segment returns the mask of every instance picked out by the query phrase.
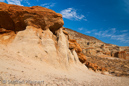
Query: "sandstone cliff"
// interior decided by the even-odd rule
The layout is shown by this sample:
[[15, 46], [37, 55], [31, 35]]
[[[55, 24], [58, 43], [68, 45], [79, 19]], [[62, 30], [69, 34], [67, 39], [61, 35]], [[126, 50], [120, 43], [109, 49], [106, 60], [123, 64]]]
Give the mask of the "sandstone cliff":
[[[104, 67], [100, 67], [96, 64], [87, 61], [86, 57], [84, 54], [90, 53], [95, 53], [97, 52], [92, 52], [92, 50], [85, 53], [85, 48], [83, 48], [83, 45], [87, 47], [91, 50], [93, 45], [94, 47], [94, 40], [91, 44], [86, 41], [85, 42], [85, 37], [86, 37], [87, 40], [93, 39], [99, 42], [98, 46], [102, 46], [104, 43], [92, 37], [90, 39], [89, 36], [80, 36], [84, 39], [85, 43], [82, 42], [77, 40], [76, 37], [80, 37], [79, 35], [72, 38], [71, 33], [73, 33], [72, 31], [70, 32], [66, 30], [63, 26], [64, 22], [63, 23], [62, 15], [55, 12], [49, 9], [38, 6], [28, 7], [19, 6], [15, 5], [11, 5], [4, 3], [0, 3], [0, 81], [7, 80], [44, 80], [45, 84], [40, 86], [42, 86], [46, 85], [47, 86], [61, 86], [65, 85], [70, 86], [78, 86], [78, 85], [82, 86], [87, 84], [91, 86], [95, 85], [91, 82], [94, 82], [96, 86], [100, 85], [104, 86], [109, 85], [113, 85], [117, 86], [119, 84], [124, 85], [128, 85], [128, 81], [125, 77], [121, 81], [125, 83], [118, 82], [122, 79], [120, 78], [116, 78], [109, 76], [104, 76], [98, 73], [98, 74], [94, 73], [94, 72], [87, 69], [87, 67], [88, 67], [95, 71], [98, 70], [103, 71], [107, 71]], [[123, 53], [125, 52], [122, 52], [118, 54], [119, 57], [124, 56]], [[28, 86], [28, 84], [23, 83], [23, 86]], [[0, 82], [0, 85], [5, 85], [5, 84]], [[31, 83], [30, 83], [29, 85], [35, 85]], [[99, 83], [101, 82], [106, 82], [104, 83]], [[9, 85], [11, 84], [7, 84], [7, 86]], [[90, 47], [88, 46], [91, 45]]]
[[[19, 53], [25, 57], [32, 58], [37, 58], [45, 62], [54, 66], [54, 67], [67, 69], [72, 64], [79, 64], [78, 56], [75, 50], [71, 49], [69, 49], [69, 42], [68, 35], [66, 34], [64, 34], [62, 27], [64, 23], [62, 19], [62, 15], [55, 12], [49, 9], [37, 6], [29, 7], [25, 7], [13, 5], [8, 5], [4, 3], [0, 3], [0, 8], [1, 6], [0, 13], [0, 43], [4, 45], [6, 44], [7, 47], [9, 51], [14, 51], [15, 53]], [[80, 50], [79, 53], [81, 52]]]

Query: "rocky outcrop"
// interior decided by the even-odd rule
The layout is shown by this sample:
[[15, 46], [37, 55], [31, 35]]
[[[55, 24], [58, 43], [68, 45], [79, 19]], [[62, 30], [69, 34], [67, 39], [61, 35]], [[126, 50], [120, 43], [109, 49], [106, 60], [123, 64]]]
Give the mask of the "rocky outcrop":
[[26, 27], [29, 26], [33, 26], [37, 28], [42, 28], [44, 30], [49, 28], [52, 32], [56, 31], [57, 30], [61, 27], [62, 27], [64, 23], [62, 17], [62, 15], [55, 12], [49, 9], [38, 6], [29, 7], [25, 7], [14, 5], [9, 5], [5, 3], [2, 3], [1, 1], [0, 6], [0, 27], [3, 28], [7, 29], [8, 30], [12, 30], [16, 32], [18, 31], [25, 30]]
[[87, 62], [86, 61], [86, 57], [82, 52], [82, 50], [80, 46], [76, 41], [76, 40], [73, 39], [69, 39], [69, 49], [73, 51], [75, 50], [76, 51], [80, 61], [83, 63]]
[[126, 54], [126, 59], [128, 59], [129, 61], [129, 52], [127, 53]]
[[79, 65], [80, 63], [78, 57], [78, 53], [82, 52], [81, 51], [81, 48], [77, 46], [74, 46], [74, 49], [69, 48], [69, 41], [68, 34], [62, 27], [64, 23], [62, 17], [62, 15], [55, 12], [49, 9], [38, 6], [28, 7], [19, 6], [15, 5], [9, 5], [5, 3], [0, 3], [0, 45], [5, 45], [5, 41], [8, 51], [13, 51], [12, 55], [16, 53], [20, 54], [23, 57], [34, 59], [37, 59], [43, 62], [51, 65], [55, 67], [56, 68], [68, 69], [70, 66], [71, 65], [75, 64]]
[[83, 34], [77, 32], [66, 28], [66, 31], [69, 32], [69, 38], [72, 39], [76, 39], [76, 42], [79, 44], [82, 49], [82, 53], [86, 56], [86, 62], [84, 63], [88, 68], [93, 70], [97, 72], [97, 71], [101, 71], [101, 73], [105, 74], [105, 71], [107, 71], [111, 74], [117, 76], [123, 76], [128, 77], [129, 75], [129, 71], [128, 73], [129, 67], [129, 62], [128, 64], [129, 54], [129, 47], [122, 47], [110, 44], [108, 44], [104, 43], [99, 40], [92, 37], [87, 36]]
[[71, 39], [75, 39], [82, 49], [83, 54], [86, 55], [101, 56], [103, 57], [105, 55], [108, 57], [115, 57], [125, 59], [129, 58], [128, 57], [127, 53], [129, 53], [128, 48], [129, 50], [129, 47], [121, 47], [111, 44], [107, 44], [93, 37], [82, 34], [67, 28], [66, 29], [66, 30], [69, 34], [69, 38]]
[[[18, 52], [19, 53], [25, 57], [32, 58], [32, 59], [36, 58], [49, 64], [55, 66], [53, 67], [67, 69], [73, 64], [80, 64], [80, 62], [85, 64], [86, 62], [87, 64], [86, 56], [82, 53], [82, 49], [75, 39], [70, 39], [69, 34], [62, 26], [63, 26], [63, 22], [62, 17], [60, 14], [56, 13], [53, 11], [46, 8], [44, 8], [37, 6], [29, 7], [25, 7], [13, 5], [8, 5], [4, 3], [0, 3], [1, 8], [0, 11], [1, 12], [0, 17], [1, 17], [0, 24], [0, 39], [1, 43], [5, 44], [5, 41], [7, 41], [6, 45], [10, 51]], [[8, 22], [6, 23], [4, 22], [9, 21], [10, 21], [10, 23]], [[10, 42], [10, 38], [12, 38], [11, 40]], [[6, 13], [6, 15], [3, 14]], [[88, 64], [87, 67], [89, 67]], [[95, 68], [94, 65], [93, 68]]]
[[89, 68], [90, 68], [95, 71], [102, 71], [103, 72], [108, 70], [104, 67], [100, 67], [96, 64], [89, 62], [88, 61], [85, 65]]
[[[79, 45], [75, 39], [69, 39], [69, 45], [69, 49], [73, 51], [77, 51], [76, 52], [81, 63], [85, 64], [86, 68], [87, 66], [88, 68], [93, 70], [94, 71], [101, 71], [102, 73], [108, 70], [104, 67], [101, 67], [94, 63], [88, 62], [85, 55], [83, 54], [82, 49], [80, 46], [80, 43]], [[88, 50], [90, 49], [92, 50], [85, 52], [89, 55], [92, 53], [95, 53], [94, 49], [95, 48], [88, 48]], [[64, 31], [64, 33], [69, 33], [67, 31]], [[69, 36], [71, 35], [67, 34], [68, 36], [68, 38], [71, 38]], [[65, 28], [63, 29], [65, 30]], [[93, 52], [93, 51], [94, 51], [94, 52]]]
[[118, 52], [118, 58], [121, 58], [126, 59], [126, 51], [122, 51]]
[[[99, 67], [104, 69], [105, 70], [106, 68], [106, 72], [107, 71], [111, 74], [115, 76], [119, 76], [120, 78], [120, 76], [129, 77], [129, 60], [122, 59], [116, 58], [111, 58], [107, 57], [109, 58], [104, 58], [96, 56], [90, 56], [90, 58], [87, 58], [87, 61], [93, 63], [94, 63], [99, 66]], [[95, 69], [93, 64], [92, 66], [91, 64], [91, 69]]]
[[[107, 71], [104, 67], [99, 67], [103, 64], [99, 65], [92, 62], [87, 61], [86, 57], [83, 53], [83, 50], [80, 45], [76, 40], [70, 38], [68, 32], [64, 30], [63, 25], [62, 16], [48, 9], [37, 6], [31, 7], [25, 7], [13, 5], [8, 5], [4, 3], [0, 3], [0, 12], [3, 14], [0, 14], [0, 69], [0, 83], [2, 86], [5, 85], [20, 85], [18, 84], [25, 86], [31, 85], [38, 86], [38, 85], [43, 86], [55, 86], [53, 85], [62, 86], [82, 86], [87, 84], [90, 85], [96, 85], [96, 86], [100, 85], [104, 86], [105, 85], [116, 85], [120, 84], [126, 86], [128, 85], [128, 79], [123, 78], [119, 78], [108, 76], [104, 76], [87, 70], [87, 67], [95, 71], [104, 71], [103, 74], [109, 74], [104, 72]], [[118, 82], [122, 80], [123, 84]], [[94, 46], [94, 42], [90, 44]], [[123, 66], [128, 67], [128, 64]], [[81, 61], [83, 64], [79, 63]], [[105, 83], [100, 83], [100, 82], [104, 82]], [[94, 84], [91, 82], [95, 82]], [[100, 52], [102, 52], [101, 49]], [[91, 50], [90, 53], [92, 52]]]
[[35, 59], [35, 58], [39, 60], [47, 63], [55, 67], [56, 68], [68, 69], [71, 65], [75, 64], [80, 65], [80, 62], [86, 65], [86, 67], [95, 71], [103, 71], [101, 72], [107, 71], [107, 67], [102, 67], [99, 65], [93, 62], [87, 61], [87, 56], [89, 55], [100, 56], [104, 55], [127, 59], [128, 54], [125, 52], [129, 50], [124, 50], [127, 48], [121, 48], [115, 45], [107, 44], [93, 37], [87, 36], [72, 30], [63, 27], [64, 21], [63, 23], [62, 15], [55, 12], [49, 9], [38, 6], [29, 7], [25, 7], [14, 5], [8, 5], [4, 3], [0, 3], [0, 44], [5, 45], [6, 45], [9, 51], [12, 51], [16, 53], [20, 53], [23, 57]]

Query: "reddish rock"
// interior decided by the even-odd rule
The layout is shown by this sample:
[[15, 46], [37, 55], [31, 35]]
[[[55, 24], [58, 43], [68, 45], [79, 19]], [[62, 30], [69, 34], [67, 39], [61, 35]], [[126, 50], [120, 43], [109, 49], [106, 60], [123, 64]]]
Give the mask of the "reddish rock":
[[111, 56], [111, 52], [104, 52], [103, 54]]
[[80, 46], [76, 41], [77, 40], [71, 39], [69, 39], [69, 48], [72, 49], [76, 49], [74, 50], [78, 53], [82, 52], [82, 50]]
[[63, 29], [63, 33], [66, 35], [68, 35], [68, 32], [64, 30]]
[[118, 52], [111, 52], [111, 56], [114, 57], [118, 57]]
[[76, 51], [80, 61], [83, 63], [87, 62], [86, 61], [86, 57], [82, 52], [82, 50], [80, 46], [76, 41], [77, 40], [72, 39], [69, 39], [69, 49], [75, 49], [75, 51]]
[[107, 69], [103, 67], [99, 70], [103, 72], [106, 71], [107, 71]]
[[80, 61], [83, 63], [84, 63], [88, 60], [86, 60], [86, 56], [82, 53], [77, 53]]
[[76, 43], [76, 40], [74, 39], [69, 39], [69, 42], [73, 42]]
[[128, 59], [129, 61], [129, 53], [126, 53], [126, 59]]
[[121, 58], [126, 59], [126, 51], [122, 51], [118, 52], [118, 58]]
[[103, 67], [99, 67], [97, 64], [89, 62], [85, 62], [87, 63], [85, 65], [89, 68], [90, 68], [95, 71], [99, 70], [100, 71], [105, 72], [103, 71], [107, 71], [107, 69]]
[[38, 28], [42, 28], [43, 30], [48, 28], [53, 32], [63, 26], [64, 22], [63, 23], [62, 15], [55, 12], [49, 9], [38, 6], [28, 7], [19, 6], [15, 5], [8, 4], [1, 2], [0, 3], [0, 28], [4, 28], [8, 30], [12, 30], [16, 32], [19, 31], [23, 30], [27, 27], [25, 26], [33, 26]]
[[90, 68], [95, 71], [99, 68], [98, 67], [96, 64], [89, 62], [88, 61], [85, 65], [89, 68]]

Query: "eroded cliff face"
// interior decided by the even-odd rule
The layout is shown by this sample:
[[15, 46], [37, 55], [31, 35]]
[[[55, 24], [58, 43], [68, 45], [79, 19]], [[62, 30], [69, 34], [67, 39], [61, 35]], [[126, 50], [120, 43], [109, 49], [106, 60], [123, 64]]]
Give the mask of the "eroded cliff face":
[[[100, 67], [96, 64], [87, 61], [86, 57], [84, 54], [83, 49], [84, 51], [83, 46], [81, 43], [86, 44], [82, 42], [84, 41], [78, 41], [77, 39], [71, 38], [71, 33], [73, 32], [66, 31], [66, 29], [62, 27], [64, 23], [62, 19], [62, 15], [55, 12], [49, 9], [37, 6], [29, 7], [25, 7], [13, 5], [9, 5], [4, 3], [0, 3], [0, 82], [1, 80], [0, 85], [8, 86], [13, 85], [20, 85], [27, 86], [31, 85], [50, 86], [56, 85], [61, 86], [65, 85], [70, 86], [87, 85], [85, 84], [92, 85], [90, 86], [95, 85], [91, 82], [95, 82], [96, 86], [100, 85], [104, 86], [105, 85], [114, 85], [114, 80], [116, 86], [119, 84], [127, 86], [128, 84], [128, 79], [115, 78], [115, 77], [108, 76], [104, 76], [100, 74], [87, 70], [87, 67], [90, 68], [95, 71], [108, 71], [104, 67]], [[27, 83], [21, 83], [21, 81], [34, 81], [36, 80], [45, 82], [43, 84]], [[2, 83], [3, 80], [16, 81], [16, 84], [12, 82], [11, 84], [9, 83]], [[86, 39], [92, 39], [87, 36], [84, 36], [88, 38]], [[122, 81], [125, 84], [121, 84]], [[19, 83], [19, 84], [17, 82], [18, 79]], [[104, 82], [105, 83], [100, 83], [100, 82]], [[91, 37], [94, 39], [96, 38]], [[91, 53], [92, 51], [88, 52]], [[123, 52], [119, 53], [122, 54]], [[101, 40], [100, 43], [102, 43]]]
[[[101, 70], [102, 68], [92, 63], [87, 62], [86, 57], [83, 52], [84, 49], [80, 43], [80, 42], [84, 45], [87, 46], [86, 44], [80, 41], [82, 39], [86, 37], [84, 37], [79, 35], [74, 36], [77, 37], [81, 37], [77, 39], [71, 38], [72, 37], [71, 35], [72, 31], [70, 32], [66, 30], [63, 26], [64, 22], [63, 23], [62, 15], [55, 12], [49, 9], [37, 6], [29, 7], [25, 7], [14, 5], [9, 5], [4, 3], [0, 3], [0, 19], [1, 17], [0, 24], [0, 41], [1, 45], [6, 45], [8, 50], [9, 51], [13, 51], [12, 55], [17, 53], [17, 54], [30, 59], [37, 59], [47, 63], [55, 67], [56, 68], [68, 69], [69, 68], [76, 64], [77, 65], [82, 65], [81, 63], [85, 64], [86, 66], [85, 68], [89, 67], [95, 71], [97, 70]], [[87, 40], [91, 40], [91, 37], [90, 39], [87, 35]], [[92, 39], [96, 39], [93, 37], [92, 37]]]
[[4, 3], [0, 3], [0, 42], [1, 46], [6, 46], [6, 49], [8, 49], [8, 51], [13, 51], [12, 55], [17, 53], [17, 54], [22, 56], [23, 57], [37, 59], [41, 61], [45, 62], [55, 67], [55, 68], [59, 68], [68, 69], [71, 65], [75, 65], [75, 64], [79, 65], [82, 63], [86, 65], [86, 67], [90, 68], [95, 71], [99, 70], [100, 71], [106, 71], [108, 70], [103, 67], [101, 67], [96, 64], [90, 62], [86, 59], [89, 55], [105, 57], [109, 56], [127, 59], [128, 55], [128, 51], [127, 47], [122, 47], [122, 48], [115, 45], [107, 44], [106, 44], [99, 40], [93, 37], [87, 36], [82, 34], [63, 27], [64, 21], [63, 23], [62, 15], [55, 12], [49, 9], [38, 6], [29, 7], [25, 7], [14, 5], [9, 5]]
[[62, 15], [55, 12], [49, 9], [37, 6], [29, 7], [25, 7], [13, 5], [9, 5], [4, 3], [0, 3], [0, 45], [3, 46], [7, 45], [6, 46], [8, 50], [9, 51], [13, 51], [12, 55], [17, 53], [23, 57], [35, 59], [36, 58], [41, 61], [45, 62], [55, 67], [56, 68], [60, 68], [67, 69], [71, 66], [69, 65], [77, 64], [81, 64], [78, 58], [78, 57], [77, 53], [80, 53], [82, 51], [76, 52], [79, 50], [71, 49], [69, 47], [69, 41], [68, 34], [66, 34], [62, 27], [64, 23], [62, 17]]
[[66, 30], [69, 34], [69, 38], [71, 39], [75, 39], [77, 42], [78, 44], [79, 42], [80, 46], [82, 49], [83, 54], [88, 55], [98, 56], [103, 57], [115, 57], [125, 59], [129, 59], [129, 47], [122, 47], [111, 44], [107, 44], [93, 37], [88, 36], [77, 32], [70, 29], [66, 28]]
[[88, 68], [93, 70], [97, 72], [97, 71], [101, 71], [103, 74], [103, 71], [108, 71], [108, 73], [109, 73], [116, 76], [123, 76], [128, 77], [129, 75], [129, 47], [122, 47], [110, 44], [107, 44], [93, 37], [88, 36], [77, 32], [67, 28], [64, 29], [69, 33], [69, 38], [72, 39], [76, 40], [76, 41], [80, 46], [82, 50], [82, 54], [84, 54], [86, 59], [85, 61], [85, 59], [81, 59], [81, 62], [85, 62], [82, 64], [85, 64]]

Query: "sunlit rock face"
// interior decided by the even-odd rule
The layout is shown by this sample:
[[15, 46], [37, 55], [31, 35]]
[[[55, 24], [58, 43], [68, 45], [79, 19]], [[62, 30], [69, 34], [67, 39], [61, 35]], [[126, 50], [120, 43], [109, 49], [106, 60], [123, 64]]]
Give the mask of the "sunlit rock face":
[[63, 27], [64, 21], [63, 23], [62, 15], [55, 12], [49, 9], [38, 6], [28, 7], [19, 6], [15, 5], [11, 5], [3, 3], [0, 3], [0, 44], [5, 45], [7, 46], [8, 51], [12, 51], [15, 53], [20, 53], [23, 57], [35, 59], [36, 58], [53, 66], [57, 68], [60, 68], [67, 69], [73, 64], [80, 64], [77, 53], [73, 50], [70, 50], [69, 47], [69, 42], [68, 33], [64, 31], [62, 27]]
[[72, 39], [76, 40], [78, 44], [79, 44], [82, 49], [83, 54], [86, 55], [100, 56], [103, 57], [103, 56], [106, 57], [104, 56], [109, 57], [115, 57], [124, 59], [128, 59], [129, 57], [128, 55], [129, 51], [129, 47], [121, 47], [116, 45], [110, 44], [105, 43], [100, 40], [99, 40], [94, 37], [88, 36], [77, 32], [67, 28], [64, 29], [69, 33], [69, 38]]
[[23, 30], [27, 27], [25, 26], [33, 26], [38, 28], [42, 28], [43, 30], [48, 28], [52, 30], [53, 31], [57, 30], [61, 27], [62, 27], [64, 23], [62, 17], [62, 15], [55, 12], [49, 9], [38, 6], [29, 7], [25, 7], [14, 5], [9, 5], [4, 3], [0, 3], [0, 27], [10, 30], [19, 31]]

